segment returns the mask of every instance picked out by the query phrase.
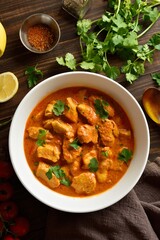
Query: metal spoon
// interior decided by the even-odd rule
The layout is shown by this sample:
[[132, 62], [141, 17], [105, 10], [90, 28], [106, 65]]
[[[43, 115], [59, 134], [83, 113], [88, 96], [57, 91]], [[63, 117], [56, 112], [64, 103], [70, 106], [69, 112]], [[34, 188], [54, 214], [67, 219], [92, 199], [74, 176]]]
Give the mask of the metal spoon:
[[153, 121], [159, 125], [160, 125], [160, 90], [156, 89], [158, 88], [151, 87], [151, 88], [146, 89], [143, 95], [142, 100], [143, 105], [146, 112]]

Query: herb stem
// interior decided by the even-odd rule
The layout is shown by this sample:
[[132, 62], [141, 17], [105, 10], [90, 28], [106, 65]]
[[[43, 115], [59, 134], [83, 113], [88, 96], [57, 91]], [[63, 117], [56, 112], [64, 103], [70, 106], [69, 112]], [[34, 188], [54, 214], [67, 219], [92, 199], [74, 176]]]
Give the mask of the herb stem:
[[154, 25], [160, 16], [160, 14], [159, 14], [155, 21], [150, 24], [146, 29], [137, 36], [137, 39], [141, 37]]
[[121, 3], [121, 0], [118, 0], [117, 10], [116, 10], [115, 14], [116, 16], [119, 12]]
[[4, 126], [11, 122], [12, 118], [9, 119], [5, 121], [1, 122], [0, 123], [0, 127]]

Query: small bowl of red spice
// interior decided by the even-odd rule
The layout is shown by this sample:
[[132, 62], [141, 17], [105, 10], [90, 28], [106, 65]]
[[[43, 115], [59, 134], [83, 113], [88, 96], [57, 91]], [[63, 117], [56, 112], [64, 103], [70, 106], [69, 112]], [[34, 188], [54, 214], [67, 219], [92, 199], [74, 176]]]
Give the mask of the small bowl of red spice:
[[46, 53], [54, 49], [55, 47], [58, 43], [60, 39], [61, 31], [60, 33], [60, 28], [56, 20], [49, 15], [42, 13], [38, 13], [30, 16], [26, 19], [23, 22], [19, 32], [20, 38], [22, 43], [26, 48], [32, 52], [41, 54], [42, 53]]

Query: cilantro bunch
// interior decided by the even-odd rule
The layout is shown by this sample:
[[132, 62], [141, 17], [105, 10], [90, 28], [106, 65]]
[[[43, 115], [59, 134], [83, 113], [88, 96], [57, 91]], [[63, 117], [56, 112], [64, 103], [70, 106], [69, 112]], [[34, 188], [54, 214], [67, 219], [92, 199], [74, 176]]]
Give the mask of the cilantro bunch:
[[[107, 76], [113, 79], [117, 79], [122, 72], [125, 76], [127, 81], [131, 83], [136, 80], [139, 76], [144, 74], [145, 70], [145, 62], [153, 63], [153, 55], [155, 50], [160, 50], [160, 32], [153, 35], [149, 41], [144, 44], [140, 44], [139, 41], [144, 34], [149, 30], [160, 17], [160, 13], [156, 6], [160, 4], [160, 0], [153, 0], [149, 1], [145, 0], [135, 0], [134, 2], [130, 0], [109, 0], [107, 9], [100, 19], [93, 20], [87, 19], [77, 20], [77, 33], [79, 36], [82, 60], [79, 64], [73, 55], [74, 54], [68, 53], [63, 57], [57, 57], [56, 60], [61, 65], [66, 66], [72, 70], [77, 70], [78, 67], [85, 70], [103, 73]], [[110, 65], [110, 56], [115, 55], [121, 59], [122, 63], [120, 67]]]

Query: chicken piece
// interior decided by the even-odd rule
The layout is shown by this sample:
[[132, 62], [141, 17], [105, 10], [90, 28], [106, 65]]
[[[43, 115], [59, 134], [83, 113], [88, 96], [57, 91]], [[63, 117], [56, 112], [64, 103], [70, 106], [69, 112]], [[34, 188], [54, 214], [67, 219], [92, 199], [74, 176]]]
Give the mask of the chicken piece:
[[53, 135], [47, 130], [41, 127], [36, 127], [32, 126], [34, 127], [29, 127], [27, 130], [30, 138], [37, 140], [42, 133], [43, 131], [44, 133], [43, 135], [44, 139], [52, 139], [53, 137]]
[[118, 127], [117, 127], [116, 123], [112, 120], [107, 119], [107, 120], [99, 124], [99, 128], [98, 129], [101, 139], [103, 145], [108, 146], [113, 146], [113, 145], [115, 141], [115, 137], [118, 137], [119, 133]]
[[86, 193], [84, 194], [89, 194], [93, 193], [96, 187], [96, 180], [95, 175], [94, 173], [86, 172], [85, 173], [81, 173], [80, 175], [73, 177], [73, 180], [71, 185], [75, 190], [76, 193], [81, 194]]
[[52, 121], [54, 121], [54, 119], [52, 118], [50, 119], [46, 119], [48, 120], [43, 121], [43, 125], [45, 129], [50, 130], [52, 130]]
[[77, 108], [78, 110], [81, 115], [84, 116], [91, 125], [95, 125], [97, 123], [98, 119], [98, 118], [93, 108], [90, 106], [84, 103], [80, 104], [77, 106]]
[[53, 101], [48, 104], [45, 110], [45, 116], [49, 118], [52, 118], [54, 115], [53, 111], [53, 107], [56, 102], [54, 99]]
[[57, 133], [64, 135], [69, 139], [74, 137], [74, 130], [72, 126], [73, 125], [71, 125], [67, 123], [62, 122], [64, 121], [59, 120], [56, 120], [52, 121], [52, 124], [53, 130]]
[[78, 115], [77, 108], [78, 103], [73, 98], [69, 97], [66, 99], [66, 104], [67, 108], [65, 109], [64, 114], [70, 121], [77, 123], [78, 119]]
[[109, 158], [107, 159], [106, 159], [100, 162], [99, 164], [99, 168], [101, 171], [106, 170], [114, 169], [113, 168], [113, 160]]
[[119, 129], [119, 132], [120, 136], [127, 137], [131, 137], [131, 131], [126, 129]]
[[81, 158], [76, 159], [73, 163], [70, 164], [70, 171], [73, 177], [74, 176], [75, 176], [79, 174], [81, 163]]
[[79, 97], [77, 98], [80, 99], [80, 102], [84, 101], [86, 97], [87, 94], [87, 90], [85, 89], [83, 89], [77, 92], [79, 93], [75, 94]]
[[57, 134], [53, 135], [53, 138], [50, 140], [46, 139], [45, 143], [47, 144], [54, 145], [55, 145], [60, 148], [62, 146], [63, 140], [61, 136]]
[[62, 150], [63, 148], [63, 155], [65, 160], [69, 163], [71, 163], [79, 158], [81, 158], [82, 147], [78, 146], [78, 147], [79, 148], [75, 149], [69, 145], [74, 141], [74, 139], [70, 139], [64, 138], [63, 145]]
[[90, 160], [93, 158], [96, 158], [97, 160], [97, 151], [94, 149], [92, 149], [92, 150], [82, 155], [82, 159], [84, 164], [83, 168], [86, 169], [88, 169], [88, 165], [90, 164]]
[[43, 158], [49, 160], [53, 162], [57, 162], [60, 158], [60, 153], [61, 153], [59, 148], [57, 146], [53, 146], [48, 144], [44, 144], [46, 145], [40, 146], [37, 148], [37, 155], [39, 158]]
[[42, 162], [39, 162], [39, 164], [36, 171], [36, 176], [44, 180], [49, 187], [53, 189], [58, 187], [60, 184], [60, 180], [58, 179], [57, 178], [54, 174], [55, 173], [52, 173], [52, 177], [53, 178], [49, 179], [46, 174], [49, 170], [50, 169], [50, 165], [47, 164]]
[[85, 124], [84, 125], [80, 125], [77, 130], [77, 132], [78, 138], [81, 143], [87, 143], [91, 142], [96, 143], [98, 142], [98, 132], [96, 128], [94, 127], [96, 126], [92, 126]]
[[96, 177], [98, 182], [101, 183], [103, 183], [107, 181], [108, 176], [108, 172], [105, 170], [101, 171], [103, 170], [98, 170], [96, 173]]
[[100, 147], [98, 153], [98, 159], [101, 161], [112, 157], [112, 151], [110, 147]]
[[104, 108], [108, 113], [109, 115], [109, 117], [114, 117], [115, 113], [114, 108], [109, 104], [107, 105], [105, 105]]
[[37, 121], [38, 122], [39, 120], [40, 122], [43, 117], [44, 111], [42, 110], [35, 115], [33, 115], [34, 122], [35, 121]]

